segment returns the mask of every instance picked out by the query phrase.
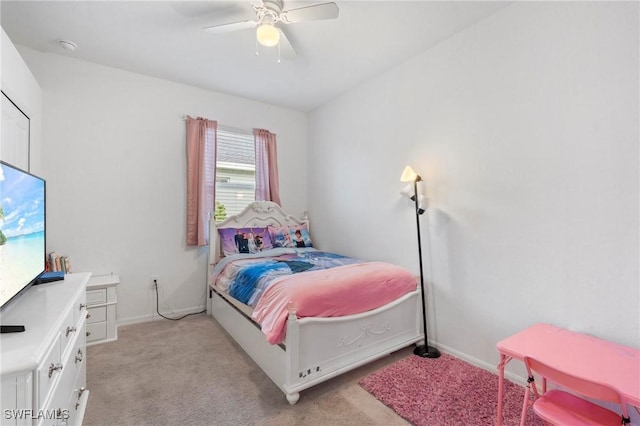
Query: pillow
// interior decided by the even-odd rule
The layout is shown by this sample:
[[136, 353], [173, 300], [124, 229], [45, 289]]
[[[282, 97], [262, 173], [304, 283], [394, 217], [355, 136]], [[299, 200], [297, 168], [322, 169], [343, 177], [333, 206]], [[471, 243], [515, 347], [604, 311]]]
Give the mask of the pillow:
[[301, 225], [293, 225], [289, 226], [285, 225], [277, 227], [269, 226], [268, 229], [273, 247], [313, 247], [308, 228], [306, 224]]
[[221, 243], [222, 252], [224, 256], [240, 253], [254, 253], [273, 248], [269, 232], [266, 227], [251, 227], [249, 228], [228, 228], [218, 229]]
[[289, 232], [289, 227], [285, 225], [276, 227], [274, 226], [268, 226], [268, 231], [270, 235], [271, 240], [274, 247], [294, 247], [293, 243], [291, 240]]

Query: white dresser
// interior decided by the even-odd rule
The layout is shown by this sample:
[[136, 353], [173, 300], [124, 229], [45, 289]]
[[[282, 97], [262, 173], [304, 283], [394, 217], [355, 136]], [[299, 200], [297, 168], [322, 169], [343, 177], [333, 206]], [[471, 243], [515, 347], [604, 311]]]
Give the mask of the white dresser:
[[0, 334], [1, 412], [0, 421], [2, 425], [81, 425], [89, 394], [86, 388], [86, 347], [85, 343], [86, 323], [86, 286], [91, 274], [87, 273], [65, 274], [65, 280], [33, 286], [1, 312], [0, 320], [3, 325], [24, 325], [26, 330], [22, 333]]
[[116, 314], [117, 310], [117, 295], [116, 288], [120, 281], [119, 276], [114, 274], [104, 275], [92, 276], [87, 285], [87, 328], [86, 339], [87, 345], [91, 345], [116, 340], [117, 338]]

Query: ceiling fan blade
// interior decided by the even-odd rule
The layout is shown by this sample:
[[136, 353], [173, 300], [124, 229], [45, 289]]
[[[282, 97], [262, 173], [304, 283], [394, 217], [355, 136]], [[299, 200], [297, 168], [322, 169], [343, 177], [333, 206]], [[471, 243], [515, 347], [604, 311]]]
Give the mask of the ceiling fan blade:
[[293, 23], [306, 21], [319, 20], [334, 19], [338, 17], [339, 13], [339, 9], [335, 2], [330, 2], [321, 4], [284, 11], [281, 15], [281, 20], [286, 23]]
[[214, 34], [220, 34], [239, 30], [256, 27], [258, 24], [258, 22], [251, 20], [242, 21], [225, 24], [217, 25], [204, 28], [204, 31]]
[[293, 59], [298, 55], [288, 39], [282, 29], [278, 28], [280, 35], [279, 45], [280, 53], [280, 57], [285, 60]]

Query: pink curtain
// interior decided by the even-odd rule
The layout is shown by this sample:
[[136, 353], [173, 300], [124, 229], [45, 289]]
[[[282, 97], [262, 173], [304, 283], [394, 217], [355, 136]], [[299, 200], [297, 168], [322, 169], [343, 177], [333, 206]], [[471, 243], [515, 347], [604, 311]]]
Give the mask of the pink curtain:
[[187, 173], [187, 246], [202, 246], [208, 244], [208, 234], [209, 212], [214, 210], [216, 149], [216, 140], [217, 122], [201, 118], [194, 119], [188, 116], [186, 121]]
[[256, 186], [255, 197], [256, 201], [272, 201], [280, 205], [278, 172], [277, 159], [276, 136], [268, 131], [263, 129], [254, 129], [253, 133], [255, 142], [256, 164]]

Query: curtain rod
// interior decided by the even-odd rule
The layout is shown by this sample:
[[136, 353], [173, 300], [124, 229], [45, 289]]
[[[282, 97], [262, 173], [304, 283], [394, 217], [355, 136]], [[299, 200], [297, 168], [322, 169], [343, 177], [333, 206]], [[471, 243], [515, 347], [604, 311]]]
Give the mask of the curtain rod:
[[[240, 129], [223, 125], [218, 125], [218, 129], [222, 130], [223, 131], [235, 133], [240, 133], [253, 134], [253, 129]], [[182, 119], [186, 121], [186, 120], [189, 116], [183, 114]]]

